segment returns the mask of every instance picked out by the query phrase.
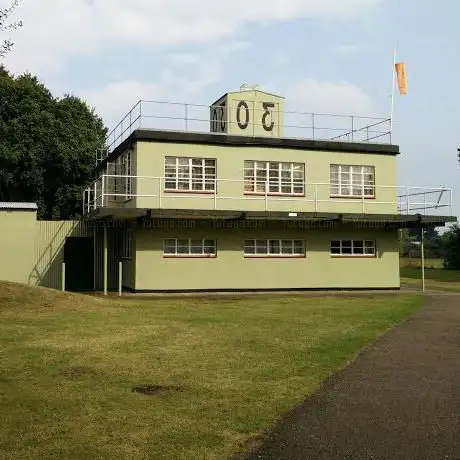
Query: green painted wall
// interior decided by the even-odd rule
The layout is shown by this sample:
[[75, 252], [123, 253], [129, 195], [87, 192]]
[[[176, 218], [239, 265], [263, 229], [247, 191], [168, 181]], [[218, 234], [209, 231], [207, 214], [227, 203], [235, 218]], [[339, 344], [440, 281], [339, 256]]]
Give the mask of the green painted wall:
[[34, 258], [34, 249], [36, 222], [36, 211], [26, 210], [0, 210], [0, 280], [23, 283], [27, 283]]
[[[248, 222], [245, 227], [228, 228], [231, 224], [216, 223], [209, 225], [183, 221], [174, 225], [166, 222], [154, 224], [155, 228], [140, 228], [136, 230], [136, 290], [208, 289], [331, 288], [399, 288], [399, 264], [397, 231], [386, 232], [378, 229], [365, 229], [346, 227], [308, 229], [294, 223], [273, 225], [253, 222]], [[242, 245], [245, 238], [300, 238], [306, 240], [307, 257], [299, 259], [262, 259], [244, 258]], [[188, 258], [162, 258], [163, 238], [217, 238], [217, 257], [200, 259]], [[378, 255], [374, 258], [330, 258], [330, 241], [334, 239], [376, 239]]]
[[[307, 187], [307, 197], [288, 197], [277, 201], [269, 199], [267, 211], [301, 212], [317, 212], [367, 213], [384, 214], [397, 213], [397, 173], [396, 156], [385, 155], [316, 151], [309, 151], [255, 147], [215, 146], [188, 144], [144, 142], [138, 142], [133, 161], [138, 175], [147, 177], [137, 179], [136, 193], [145, 197], [137, 197], [129, 206], [141, 208], [212, 209], [246, 211], [264, 211], [266, 206], [265, 197], [243, 196], [243, 174], [245, 160], [280, 161], [304, 162], [305, 166]], [[169, 155], [174, 156], [217, 158], [217, 177], [229, 181], [219, 183], [217, 194], [205, 195], [162, 193], [163, 185], [158, 178], [164, 176], [164, 158]], [[375, 165], [376, 198], [363, 200], [341, 199], [329, 199], [330, 164]], [[324, 184], [315, 188], [311, 183]], [[382, 185], [390, 188], [380, 188]]]
[[[276, 95], [256, 90], [241, 91], [231, 92], [217, 101], [210, 108], [211, 132], [226, 133], [233, 135], [238, 135], [262, 137], [282, 137], [284, 124], [284, 98]], [[265, 108], [264, 103], [272, 104], [272, 106]], [[269, 115], [264, 116], [268, 109]], [[239, 107], [241, 102], [245, 104]], [[265, 126], [270, 128], [266, 130]]]
[[34, 240], [34, 255], [33, 262], [29, 268], [27, 283], [55, 289], [61, 289], [62, 285], [62, 264], [64, 261], [64, 247], [66, 239], [70, 237], [87, 237], [92, 238], [94, 234], [92, 228], [79, 221], [37, 221], [32, 239]]

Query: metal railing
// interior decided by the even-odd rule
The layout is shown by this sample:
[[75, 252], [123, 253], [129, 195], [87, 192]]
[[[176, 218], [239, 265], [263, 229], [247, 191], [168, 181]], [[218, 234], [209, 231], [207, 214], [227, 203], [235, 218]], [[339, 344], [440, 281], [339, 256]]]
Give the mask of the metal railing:
[[[356, 195], [335, 193], [338, 184], [328, 183], [296, 183], [297, 190], [302, 186], [301, 193], [291, 193], [273, 192], [274, 184], [269, 181], [256, 183], [256, 192], [252, 191], [254, 184], [244, 180], [218, 179], [201, 180], [202, 183], [190, 181], [190, 189], [184, 190], [170, 189], [165, 185], [172, 180], [163, 177], [143, 176], [111, 175], [104, 174], [92, 186], [85, 191], [83, 199], [83, 208], [86, 215], [99, 208], [128, 207], [146, 209], [179, 209], [280, 211], [288, 209], [297, 212], [320, 212], [398, 214], [406, 215], [413, 214], [433, 214], [442, 209], [442, 216], [452, 216], [452, 205], [453, 189], [441, 187], [434, 188], [407, 186], [364, 185], [353, 186], [350, 192]], [[295, 187], [290, 181], [275, 185], [283, 187]], [[115, 178], [118, 184], [114, 187]], [[129, 182], [129, 187], [123, 188]]]
[[273, 124], [272, 130], [264, 131], [262, 126], [266, 110], [250, 107], [247, 117], [244, 121], [226, 121], [228, 110], [236, 114], [237, 107], [222, 107], [221, 118], [217, 119], [212, 113], [221, 106], [211, 108], [207, 105], [140, 100], [123, 118], [108, 135], [106, 141], [106, 148], [101, 153], [103, 158], [111, 152], [126, 139], [137, 129], [152, 129], [204, 133], [226, 134], [230, 133], [256, 137], [260, 135], [272, 135], [278, 137], [297, 138], [317, 140], [333, 140], [347, 142], [375, 142], [385, 144], [391, 144], [391, 118], [354, 116], [304, 112], [281, 111], [271, 110], [268, 115]]

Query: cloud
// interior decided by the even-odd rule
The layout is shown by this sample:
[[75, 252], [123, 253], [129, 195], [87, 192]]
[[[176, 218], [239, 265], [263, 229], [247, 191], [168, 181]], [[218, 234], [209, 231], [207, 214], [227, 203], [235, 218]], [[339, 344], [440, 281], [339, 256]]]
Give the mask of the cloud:
[[[235, 53], [250, 46], [250, 42], [236, 41], [223, 44], [218, 43], [209, 47], [200, 54], [175, 54], [170, 57], [171, 66], [164, 69], [155, 81], [146, 81], [117, 79], [99, 88], [80, 90], [79, 95], [87, 101], [103, 118], [106, 124], [111, 127], [116, 123], [140, 100], [196, 104], [203, 104], [202, 93], [210, 86], [222, 80], [225, 72], [227, 60]], [[165, 105], [157, 104], [155, 108], [158, 113], [169, 113]], [[198, 117], [202, 119], [204, 111], [208, 117], [208, 111], [200, 108]], [[182, 115], [183, 111], [178, 105], [177, 109]], [[188, 113], [193, 118], [193, 112]], [[204, 104], [212, 102], [207, 100]], [[186, 72], [181, 71], [186, 67]], [[189, 106], [190, 111], [194, 110]]]
[[16, 72], [27, 70], [35, 72], [60, 70], [65, 60], [73, 56], [81, 56], [100, 52], [118, 43], [130, 44], [134, 46], [153, 46], [207, 43], [226, 38], [234, 34], [244, 25], [250, 23], [267, 23], [298, 18], [342, 19], [384, 0], [284, 0], [234, 0], [229, 3], [206, 0], [185, 1], [181, 0], [92, 0], [36, 0], [23, 3], [18, 13], [25, 26], [15, 34], [16, 46], [7, 59], [7, 65]]
[[150, 100], [161, 99], [163, 89], [157, 84], [144, 83], [137, 81], [121, 81], [110, 83], [103, 87], [97, 90], [85, 92], [82, 96], [97, 112], [105, 120], [106, 124], [112, 125], [120, 120], [139, 100], [143, 99]]
[[314, 137], [318, 139], [332, 139], [355, 130], [359, 130], [355, 135], [355, 140], [365, 140], [367, 135], [378, 136], [387, 131], [388, 127], [382, 116], [382, 123], [368, 131], [365, 127], [374, 124], [378, 120], [366, 118], [376, 116], [375, 108], [370, 97], [359, 87], [347, 82], [324, 82], [313, 79], [305, 79], [290, 86], [288, 90], [284, 95], [286, 99], [285, 131], [287, 136], [298, 137]]
[[344, 82], [323, 82], [313, 79], [306, 79], [293, 84], [286, 95], [286, 104], [294, 111], [322, 113], [344, 115], [356, 115], [371, 116], [375, 113], [375, 109], [369, 96], [360, 88], [350, 83]]
[[333, 49], [333, 53], [341, 57], [348, 57], [358, 52], [360, 48], [358, 46], [352, 45], [342, 45], [338, 46]]

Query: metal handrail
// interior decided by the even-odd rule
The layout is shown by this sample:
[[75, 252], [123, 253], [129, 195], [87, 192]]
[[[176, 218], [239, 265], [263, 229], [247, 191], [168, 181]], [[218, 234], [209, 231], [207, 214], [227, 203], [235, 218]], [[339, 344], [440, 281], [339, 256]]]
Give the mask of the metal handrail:
[[[126, 201], [138, 198], [158, 198], [158, 206], [161, 208], [164, 201], [172, 198], [214, 200], [216, 210], [219, 202], [227, 200], [251, 201], [258, 200], [265, 200], [267, 208], [269, 202], [286, 201], [309, 204], [314, 203], [315, 211], [319, 211], [319, 204], [324, 203], [344, 203], [344, 209], [348, 203], [361, 203], [361, 212], [369, 212], [377, 206], [384, 205], [393, 206], [400, 214], [408, 214], [421, 210], [426, 212], [431, 209], [449, 208], [449, 216], [452, 216], [452, 189], [443, 187], [428, 187], [414, 186], [349, 184], [352, 191], [359, 187], [361, 191], [361, 195], [332, 195], [330, 188], [341, 184], [334, 182], [320, 182], [316, 183], [287, 181], [277, 182], [276, 185], [302, 188], [303, 192], [295, 193], [272, 192], [269, 187], [273, 185], [269, 180], [261, 181], [249, 181], [254, 185], [264, 186], [262, 191], [244, 191], [244, 185], [249, 180], [241, 179], [200, 179], [201, 184], [210, 183], [214, 184], [213, 190], [195, 190], [165, 189], [165, 183], [173, 179], [157, 176], [103, 174], [95, 183], [98, 187], [89, 187], [85, 192], [83, 198], [83, 208], [88, 213], [93, 209], [109, 206], [109, 200], [121, 197]], [[113, 186], [110, 179], [130, 179], [132, 183], [132, 191], [140, 187], [141, 191], [136, 193], [124, 191], [119, 193]], [[243, 184], [242, 188], [235, 188], [234, 193], [229, 196], [218, 191], [218, 185], [224, 183]], [[142, 185], [142, 181], [150, 181], [157, 185]], [[373, 195], [366, 196], [365, 190], [373, 189]], [[427, 200], [427, 195], [439, 194], [439, 196]], [[423, 196], [423, 203], [412, 198]], [[441, 202], [443, 196], [447, 197], [446, 202]], [[396, 193], [402, 189], [406, 192], [400, 194]], [[190, 183], [190, 178], [185, 180]]]
[[[136, 129], [140, 128], [203, 133], [210, 133], [210, 105], [162, 101], [139, 100], [106, 137], [107, 156]], [[285, 121], [279, 128], [286, 131], [293, 130], [304, 130], [300, 137], [295, 134], [284, 133], [284, 137], [318, 140], [334, 140], [345, 138], [360, 142], [368, 142], [384, 138], [381, 144], [391, 144], [391, 119], [387, 117], [333, 114], [309, 112], [279, 111], [271, 110], [272, 115], [278, 114], [278, 120], [282, 116]], [[260, 126], [249, 119], [247, 131], [243, 135], [256, 136], [255, 128]], [[167, 129], [161, 126], [161, 120], [174, 122], [175, 127]], [[226, 127], [237, 124], [235, 121], [221, 120]], [[174, 115], [165, 113], [168, 107], [174, 109]], [[339, 127], [335, 126], [338, 120], [343, 122], [343, 126]], [[306, 117], [308, 121], [298, 123], [299, 119]], [[256, 112], [264, 113], [262, 109], [251, 108]], [[151, 120], [157, 120], [159, 126], [153, 126], [157, 124]], [[153, 108], [160, 108], [153, 114]], [[372, 129], [376, 127], [382, 127], [378, 130]], [[202, 125], [196, 130], [197, 124]], [[201, 114], [196, 112], [201, 110]]]

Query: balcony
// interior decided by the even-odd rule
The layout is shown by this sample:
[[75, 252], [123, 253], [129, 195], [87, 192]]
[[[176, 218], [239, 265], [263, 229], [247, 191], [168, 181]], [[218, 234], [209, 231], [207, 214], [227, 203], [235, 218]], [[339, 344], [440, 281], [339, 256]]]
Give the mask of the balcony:
[[[351, 115], [339, 115], [318, 113], [283, 111], [271, 111], [275, 119], [283, 120], [281, 128], [282, 137], [302, 139], [391, 144], [391, 118], [367, 117]], [[105, 149], [98, 154], [98, 161], [102, 161], [137, 129], [152, 129], [165, 131], [205, 133], [213, 132], [209, 105], [177, 103], [140, 100], [123, 118], [108, 135]], [[257, 124], [249, 120], [243, 135], [257, 137]], [[223, 121], [223, 131], [230, 132], [237, 122]], [[261, 114], [255, 113], [254, 119], [258, 118]]]
[[440, 187], [436, 188], [376, 185], [372, 186], [353, 186], [350, 190], [355, 196], [330, 194], [336, 189], [332, 183], [306, 183], [301, 187], [302, 193], [294, 194], [270, 193], [270, 183], [258, 183], [258, 192], [248, 192], [244, 180], [216, 179], [201, 185], [201, 190], [169, 190], [165, 187], [167, 180], [163, 177], [114, 175], [104, 174], [85, 191], [83, 199], [83, 207], [85, 215], [90, 215], [101, 209], [143, 209], [158, 210], [173, 209], [188, 210], [285, 212], [290, 213], [303, 212], [326, 213], [415, 215], [413, 214], [452, 216], [452, 189]]

